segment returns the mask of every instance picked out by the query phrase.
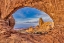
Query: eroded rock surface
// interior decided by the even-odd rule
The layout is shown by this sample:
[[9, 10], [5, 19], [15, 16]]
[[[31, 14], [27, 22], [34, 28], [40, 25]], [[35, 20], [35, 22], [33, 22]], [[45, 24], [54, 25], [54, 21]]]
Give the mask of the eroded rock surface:
[[26, 30], [26, 32], [31, 33], [43, 33], [48, 32], [54, 28], [54, 22], [43, 22], [43, 19], [41, 18], [39, 18], [39, 22], [37, 23], [40, 24], [34, 27], [30, 27], [30, 28]]
[[44, 35], [30, 34], [22, 34], [17, 32], [13, 30], [14, 31], [11, 31], [11, 27], [8, 26], [7, 23], [6, 23], [2, 21], [3, 23], [0, 22], [1, 23], [0, 26], [0, 43], [64, 43], [64, 24], [63, 26], [64, 22], [64, 0], [0, 0], [0, 18], [3, 19], [8, 19], [17, 9], [27, 6], [36, 8], [45, 12], [50, 15], [50, 17], [54, 20], [55, 26], [53, 30], [50, 31], [52, 32], [47, 32], [49, 33]]
[[[45, 12], [54, 20], [55, 24], [62, 24], [64, 23], [64, 16], [63, 18], [64, 14], [64, 0], [0, 0], [0, 5], [1, 17], [2, 19], [6, 18], [5, 19], [9, 17], [16, 11], [19, 9], [24, 7], [27, 6], [39, 9], [40, 10]], [[59, 22], [60, 22], [61, 23], [59, 23]]]
[[33, 27], [30, 27], [25, 31], [29, 33], [34, 33], [34, 28]]
[[[13, 29], [8, 25], [8, 22], [4, 20], [0, 20], [0, 38], [2, 38], [3, 36], [8, 36], [8, 33], [10, 35], [9, 33]], [[2, 37], [1, 37], [2, 36]]]
[[12, 15], [11, 15], [8, 20], [9, 24], [10, 27], [13, 28], [14, 28], [15, 22], [15, 20]]
[[44, 22], [42, 18], [39, 18], [39, 25], [41, 28]]
[[[54, 29], [49, 32], [47, 33], [49, 34], [41, 34], [43, 35], [37, 34], [27, 34], [15, 32], [10, 31], [10, 32], [7, 33], [9, 34], [2, 34], [4, 35], [0, 34], [0, 43], [64, 43], [64, 27], [63, 29], [64, 25], [56, 25], [55, 28], [56, 29]], [[8, 27], [8, 29], [9, 29], [9, 28]]]

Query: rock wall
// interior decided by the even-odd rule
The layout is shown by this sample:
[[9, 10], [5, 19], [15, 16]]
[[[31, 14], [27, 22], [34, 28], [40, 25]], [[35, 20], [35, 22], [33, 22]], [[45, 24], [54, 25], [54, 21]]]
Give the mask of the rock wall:
[[15, 22], [15, 20], [12, 15], [8, 18], [9, 26], [12, 28], [14, 28]]
[[[64, 25], [58, 25], [60, 24], [64, 24], [64, 19], [63, 21], [64, 17], [64, 0], [0, 0], [0, 21], [1, 19], [0, 24], [0, 43], [64, 43]], [[47, 34], [43, 35], [39, 35], [35, 34], [37, 35], [29, 34], [21, 34], [13, 31], [12, 33], [11, 31], [11, 27], [9, 27], [5, 20], [9, 18], [14, 12], [20, 8], [26, 7], [24, 6], [27, 6], [35, 8], [45, 12], [50, 15], [50, 17], [54, 20], [55, 24], [59, 24], [57, 25], [55, 25], [54, 30], [53, 30]], [[2, 19], [3, 19], [3, 20], [2, 21]]]
[[64, 22], [63, 18], [64, 19], [63, 15], [64, 17], [64, 0], [0, 0], [0, 4], [1, 18], [3, 19], [7, 19], [7, 18], [11, 16], [9, 15], [11, 15], [17, 10], [20, 8], [27, 7], [27, 6], [35, 8], [45, 12], [50, 15], [50, 17], [54, 20], [55, 24], [63, 24]]

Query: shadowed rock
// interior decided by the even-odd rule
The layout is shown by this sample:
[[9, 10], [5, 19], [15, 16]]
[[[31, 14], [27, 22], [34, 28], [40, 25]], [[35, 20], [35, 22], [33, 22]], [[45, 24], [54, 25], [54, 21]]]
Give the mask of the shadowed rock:
[[14, 28], [15, 22], [15, 20], [12, 15], [5, 21], [7, 21], [9, 26], [12, 28]]
[[10, 15], [9, 20], [9, 26], [13, 28], [14, 28], [15, 22], [15, 20], [12, 15], [11, 17]]

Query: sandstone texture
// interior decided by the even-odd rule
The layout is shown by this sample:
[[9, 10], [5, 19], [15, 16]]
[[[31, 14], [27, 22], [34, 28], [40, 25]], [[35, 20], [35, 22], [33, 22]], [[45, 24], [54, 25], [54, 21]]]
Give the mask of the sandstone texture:
[[[26, 7], [26, 6], [29, 7], [35, 8], [45, 12], [46, 13], [54, 20], [55, 24], [62, 24], [64, 23], [64, 19], [63, 21], [64, 17], [64, 0], [0, 0], [0, 11], [1, 17], [2, 19], [6, 19], [11, 16], [14, 12], [21, 8]], [[61, 23], [59, 23], [59, 22], [60, 22]]]
[[8, 22], [8, 26], [11, 26], [9, 27], [14, 28], [15, 22], [15, 20], [12, 15], [7, 19], [4, 21]]
[[33, 27], [29, 27], [26, 31], [26, 32], [31, 33], [35, 32], [34, 31], [34, 28]]
[[39, 17], [39, 26], [41, 27], [44, 22], [41, 17], [40, 19]]
[[[57, 25], [56, 24], [55, 29], [52, 30], [46, 34], [41, 34], [43, 35], [39, 34], [27, 34], [21, 33], [14, 31], [8, 31], [3, 34], [0, 34], [0, 43], [64, 43], [64, 25]], [[8, 29], [9, 29], [9, 28], [8, 27]]]
[[[0, 43], [64, 43], [64, 0], [0, 0]], [[20, 33], [12, 29], [14, 25], [15, 23], [13, 18], [10, 18], [13, 20], [13, 24], [11, 20], [9, 20], [7, 23], [7, 21], [14, 12], [21, 8], [23, 8], [24, 7], [30, 7], [38, 9], [45, 12], [46, 13], [53, 19], [54, 23], [54, 29], [53, 29], [46, 34], [41, 34], [43, 35], [39, 34], [30, 34]], [[9, 26], [9, 21], [11, 22]], [[38, 28], [40, 26], [37, 26], [37, 30]], [[12, 24], [13, 26], [11, 26]]]
[[42, 18], [39, 18], [39, 25], [38, 25], [34, 27], [30, 27], [30, 28], [26, 30], [26, 32], [31, 33], [43, 33], [48, 32], [54, 28], [54, 22], [43, 22]]
[[12, 15], [8, 18], [9, 26], [12, 28], [14, 28], [15, 22], [15, 20]]

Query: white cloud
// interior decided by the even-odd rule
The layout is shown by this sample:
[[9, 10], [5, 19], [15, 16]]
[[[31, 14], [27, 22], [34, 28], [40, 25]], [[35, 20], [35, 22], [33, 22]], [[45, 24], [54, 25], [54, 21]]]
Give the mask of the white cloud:
[[33, 23], [37, 23], [40, 17], [42, 17], [42, 18], [44, 22], [49, 21], [53, 22], [51, 21], [53, 21], [50, 16], [45, 13], [41, 13], [43, 14], [38, 15], [40, 14], [36, 14], [35, 17], [37, 18], [31, 18], [21, 19], [21, 18], [16, 20], [16, 24], [28, 24]]
[[16, 20], [16, 24], [22, 24], [33, 23], [37, 23], [39, 18], [29, 18], [27, 19], [23, 20], [25, 19], [19, 20], [21, 19]]
[[51, 17], [47, 14], [43, 12], [40, 14], [36, 14], [35, 17], [42, 18], [44, 22], [48, 21], [52, 22], [53, 21]]
[[36, 26], [38, 24], [34, 23], [36, 24], [30, 23], [32, 24], [17, 24], [13, 27], [16, 28], [27, 28], [31, 26]]

